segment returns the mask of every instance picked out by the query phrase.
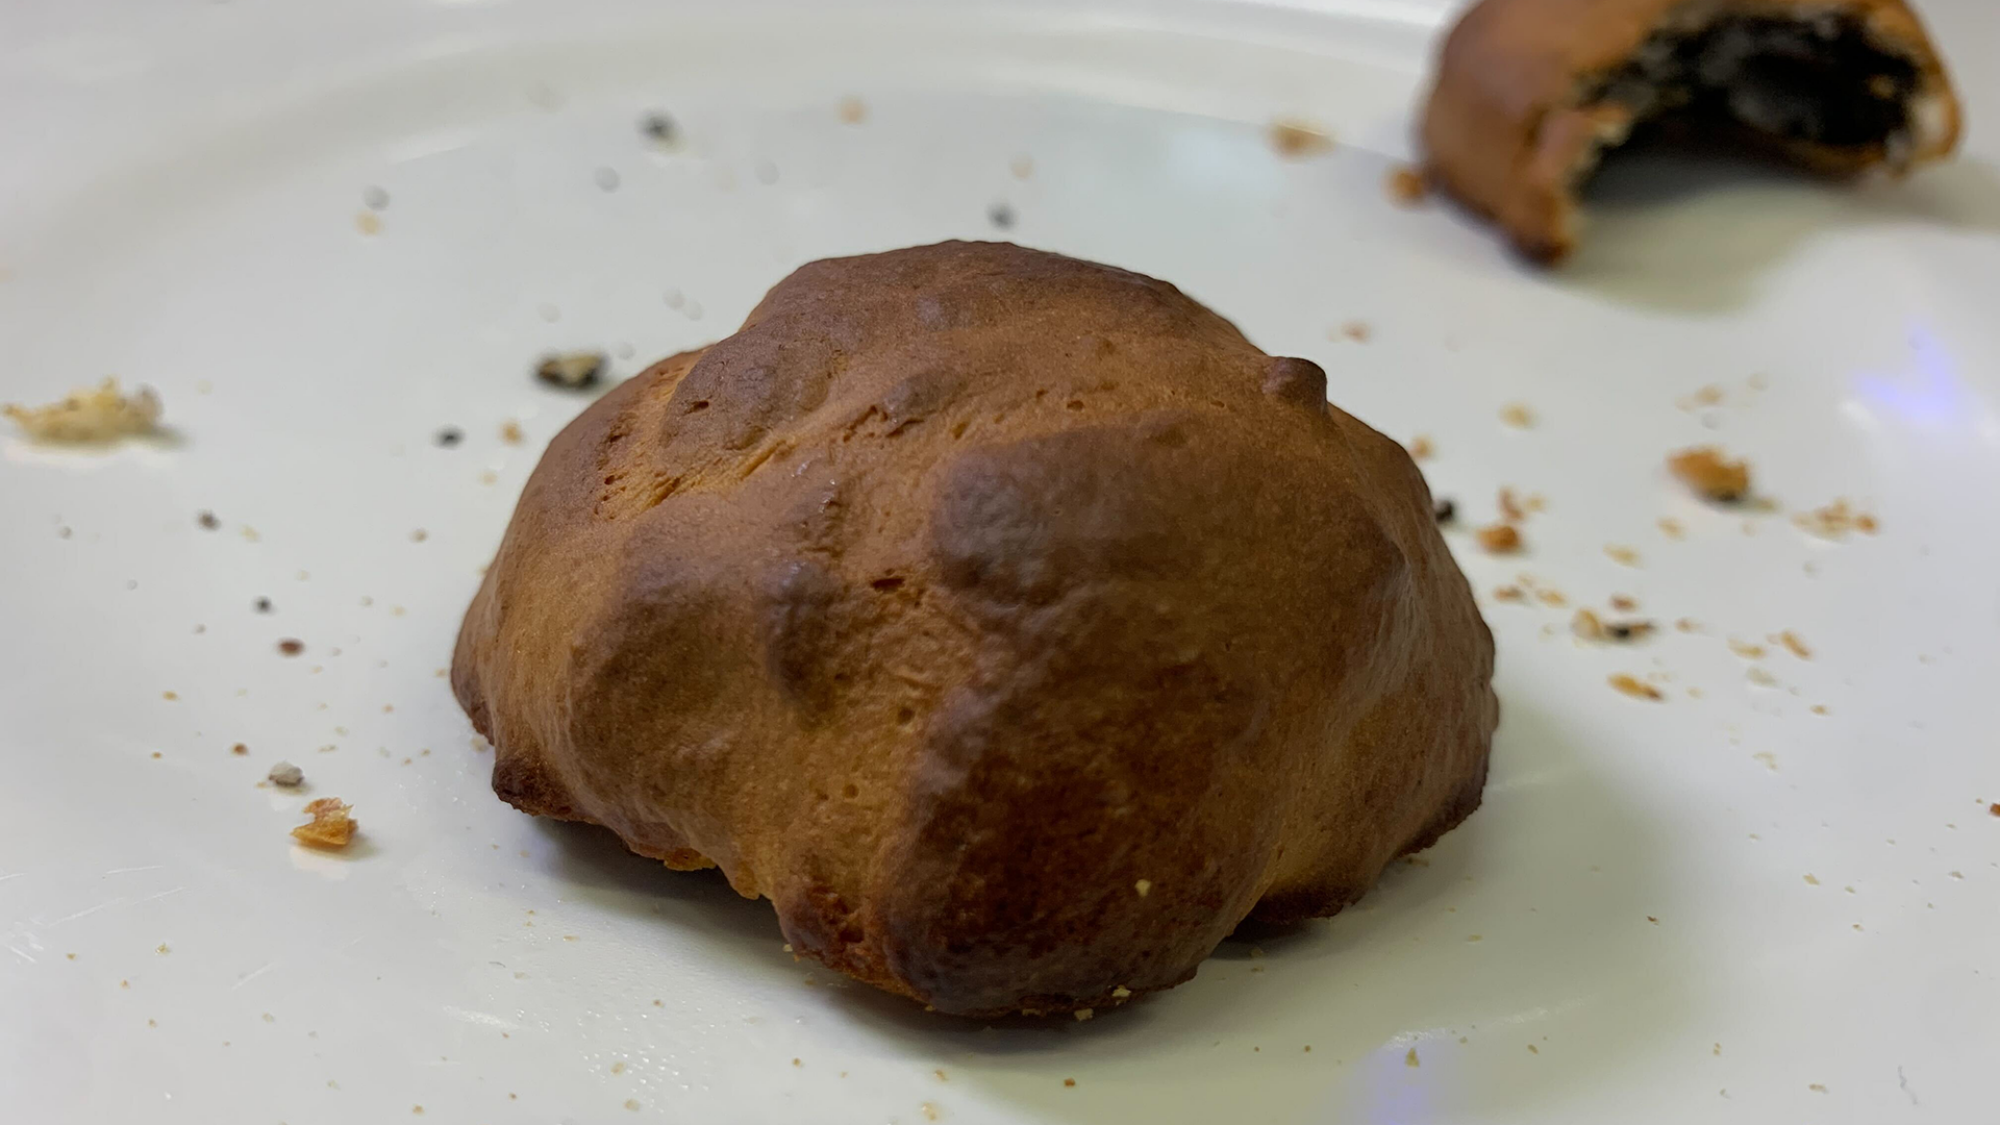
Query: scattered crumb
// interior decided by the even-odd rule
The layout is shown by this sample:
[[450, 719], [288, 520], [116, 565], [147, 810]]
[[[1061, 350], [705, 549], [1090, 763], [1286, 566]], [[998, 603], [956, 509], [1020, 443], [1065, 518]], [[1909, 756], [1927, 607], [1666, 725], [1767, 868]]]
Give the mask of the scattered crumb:
[[1496, 588], [1493, 593], [1494, 600], [1510, 603], [1519, 603], [1524, 601], [1526, 596], [1524, 591], [1519, 587], [1510, 585]]
[[1712, 446], [1689, 448], [1670, 455], [1667, 462], [1670, 472], [1685, 485], [1705, 498], [1718, 503], [1732, 503], [1742, 500], [1750, 492], [1750, 474], [1747, 462], [1729, 460], [1720, 448]]
[[1746, 676], [1751, 682], [1763, 687], [1774, 687], [1778, 685], [1778, 681], [1774, 675], [1761, 666], [1752, 665], [1746, 672]]
[[1435, 455], [1435, 447], [1433, 441], [1428, 435], [1419, 434], [1413, 437], [1407, 446], [1410, 456], [1416, 460], [1425, 460]]
[[212, 511], [204, 510], [197, 514], [197, 525], [204, 530], [217, 530], [220, 526], [220, 520]]
[[1758, 660], [1764, 658], [1767, 651], [1761, 646], [1741, 641], [1731, 638], [1728, 643], [1731, 651], [1740, 657], [1750, 660]]
[[1818, 509], [1795, 515], [1793, 521], [1797, 526], [1821, 538], [1834, 539], [1843, 538], [1850, 530], [1872, 535], [1878, 531], [1878, 525], [1874, 516], [1854, 510], [1845, 499], [1837, 499], [1830, 504]]
[[176, 692], [169, 690], [162, 692], [162, 698], [167, 701], [176, 701], [180, 698]]
[[1134, 889], [1139, 896], [1143, 898], [1148, 896], [1153, 885], [1150, 880], [1141, 878], [1134, 883]]
[[1017, 220], [1016, 212], [1010, 205], [1004, 202], [996, 202], [988, 208], [987, 217], [990, 224], [998, 230], [1009, 230], [1014, 226]]
[[1682, 633], [1695, 633], [1701, 631], [1702, 627], [1700, 623], [1691, 618], [1682, 617], [1675, 622], [1675, 628]]
[[1625, 642], [1641, 639], [1655, 631], [1656, 627], [1652, 621], [1639, 620], [1609, 623], [1604, 627], [1605, 636], [1612, 641]]
[[581, 351], [546, 356], [537, 364], [536, 377], [543, 383], [571, 390], [581, 390], [596, 385], [607, 366], [607, 359], [601, 352]]
[[412, 531], [410, 537], [413, 542], [421, 543], [427, 540], [428, 534], [426, 530], [420, 528]]
[[1692, 394], [1681, 398], [1676, 403], [1677, 407], [1684, 411], [1692, 411], [1721, 404], [1724, 397], [1724, 392], [1721, 387], [1712, 384], [1703, 387]]
[[288, 638], [277, 641], [277, 649], [282, 656], [293, 657], [300, 655], [305, 647], [302, 641]]
[[1522, 508], [1517, 500], [1511, 487], [1502, 486], [1498, 493], [1497, 501], [1500, 512], [1508, 522], [1519, 522], [1525, 519], [1526, 513]]
[[1536, 598], [1545, 605], [1555, 608], [1567, 607], [1567, 596], [1557, 590], [1545, 588], [1536, 588], [1535, 593]]
[[463, 441], [463, 432], [455, 427], [444, 427], [436, 433], [434, 440], [437, 445], [444, 448], [454, 448]]
[[156, 947], [156, 954], [165, 955], [172, 951], [167, 943], [162, 943]]
[[26, 407], [10, 404], [0, 408], [0, 413], [14, 421], [30, 439], [65, 444], [106, 444], [124, 436], [154, 433], [163, 409], [159, 398], [151, 388], [139, 386], [130, 397], [120, 393], [116, 378], [106, 378], [96, 389], [75, 391], [59, 402], [41, 407]]
[[920, 1104], [920, 1110], [925, 1119], [929, 1121], [935, 1121], [939, 1120], [939, 1108], [933, 1103], [927, 1101]]
[[791, 1064], [795, 1067], [802, 1067], [802, 1060], [798, 1057], [791, 1058]]
[[1585, 640], [1598, 641], [1604, 639], [1605, 634], [1602, 622], [1594, 612], [1588, 609], [1579, 609], [1572, 618], [1571, 630], [1574, 635]]
[[288, 762], [281, 761], [272, 767], [266, 779], [279, 787], [292, 788], [301, 785], [304, 780], [303, 772], [300, 767]]
[[854, 96], [849, 96], [841, 99], [836, 108], [838, 119], [843, 123], [852, 125], [864, 122], [868, 115], [868, 108], [861, 98]]
[[1752, 758], [1762, 764], [1770, 771], [1777, 772], [1778, 764], [1774, 753], [1766, 751], [1752, 754]]
[[1066, 1087], [1074, 1087], [1076, 1084], [1076, 1080], [1072, 1077], [1063, 1079], [1063, 1085]]
[[1414, 1068], [1420, 1066], [1420, 1062], [1418, 1054], [1413, 1045], [1407, 1052], [1405, 1058], [1405, 1066]]
[[1537, 421], [1535, 414], [1527, 405], [1518, 402], [1503, 405], [1499, 413], [1499, 418], [1504, 424], [1517, 428], [1533, 428]]
[[1989, 805], [1989, 813], [1996, 818], [2000, 818], [2000, 801]]
[[1074, 1011], [1073, 1015], [1076, 1021], [1081, 1022], [1089, 1020], [1094, 1017], [1094, 1008], [1079, 1008]]
[[1614, 561], [1627, 566], [1637, 567], [1642, 562], [1639, 553], [1636, 549], [1629, 546], [1614, 544], [1607, 544], [1604, 548], [1604, 553]]
[[1520, 551], [1523, 545], [1519, 532], [1511, 524], [1499, 523], [1482, 527], [1475, 532], [1476, 539], [1481, 548], [1492, 554], [1511, 554]]
[[1391, 200], [1401, 206], [1411, 207], [1422, 203], [1428, 194], [1428, 183], [1420, 171], [1410, 166], [1401, 166], [1392, 170], [1386, 181], [1386, 189]]
[[1803, 876], [1805, 883], [1812, 886], [1819, 886], [1820, 882], [1815, 875], [1809, 873]]
[[1537, 1046], [1533, 1044], [1528, 1044], [1527, 1049], [1534, 1054], [1540, 1054]]
[[1121, 1000], [1129, 998], [1132, 994], [1130, 989], [1122, 985], [1116, 987], [1112, 990], [1111, 995], [1114, 999]]
[[1639, 604], [1636, 599], [1627, 595], [1613, 594], [1609, 600], [1610, 607], [1621, 612], [1631, 612], [1639, 609]]
[[516, 445], [521, 444], [525, 438], [524, 431], [518, 422], [510, 419], [502, 424], [500, 431], [500, 438], [504, 443]]
[[1829, 714], [1829, 710], [1827, 706], [1823, 704], [1815, 704], [1810, 709], [1812, 714], [1824, 716]]
[[1034, 171], [1034, 161], [1030, 156], [1024, 154], [1015, 156], [1009, 163], [1010, 171], [1015, 178], [1023, 180], [1030, 179]]
[[1434, 501], [1434, 516], [1436, 523], [1445, 524], [1453, 523], [1456, 518], [1456, 506], [1454, 501], [1449, 498], [1442, 498]]
[[368, 211], [362, 211], [355, 216], [355, 226], [358, 232], [365, 236], [372, 236], [379, 233], [382, 228], [382, 221], [375, 213]]
[[1683, 527], [1678, 521], [1671, 518], [1662, 518], [1657, 521], [1657, 526], [1664, 535], [1671, 539], [1679, 540], [1685, 538], [1685, 531]]
[[1799, 659], [1808, 660], [1812, 659], [1812, 652], [1795, 632], [1788, 630], [1777, 635], [1775, 640], [1780, 643]]
[[629, 1111], [637, 1111], [641, 1108], [641, 1104], [638, 1100], [627, 1098], [623, 1104], [624, 1108]]
[[1809, 1084], [1809, 1090], [1820, 1093], [1827, 1093], [1827, 1087], [1823, 1084], [1817, 1083]]
[[1608, 677], [1608, 683], [1616, 690], [1631, 697], [1653, 701], [1660, 701], [1665, 697], [1658, 689], [1628, 674], [1618, 673]]
[[659, 144], [669, 144], [674, 142], [678, 135], [677, 125], [671, 117], [663, 112], [655, 111], [644, 116], [639, 123], [640, 132], [649, 139]]
[[1328, 134], [1315, 125], [1297, 119], [1281, 118], [1272, 122], [1267, 131], [1268, 140], [1280, 156], [1290, 159], [1299, 159], [1333, 151], [1334, 142]]
[[339, 849], [348, 846], [358, 825], [350, 816], [351, 807], [333, 796], [314, 800], [306, 805], [304, 811], [313, 818], [311, 822], [292, 829], [292, 835], [309, 846], [327, 849]]

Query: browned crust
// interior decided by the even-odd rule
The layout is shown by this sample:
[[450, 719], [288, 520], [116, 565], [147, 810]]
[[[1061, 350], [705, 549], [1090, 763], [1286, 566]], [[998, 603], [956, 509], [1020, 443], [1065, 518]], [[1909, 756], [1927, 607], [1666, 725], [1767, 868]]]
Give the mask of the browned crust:
[[533, 476], [460, 634], [451, 681], [473, 724], [496, 745], [495, 791], [522, 810], [610, 826], [634, 850], [678, 869], [716, 864], [741, 894], [771, 898], [786, 939], [800, 955], [943, 1011], [976, 1015], [1093, 1008], [1181, 982], [1245, 916], [1286, 920], [1330, 914], [1363, 894], [1395, 856], [1426, 846], [1477, 807], [1495, 721], [1491, 638], [1434, 524], [1428, 490], [1402, 447], [1325, 403], [1326, 374], [1312, 362], [1266, 357], [1227, 323], [1162, 281], [1002, 244], [948, 244], [807, 265], [774, 289], [734, 337], [657, 365], [607, 395], [558, 435]]
[[[1503, 228], [1523, 255], [1544, 262], [1560, 261], [1576, 243], [1576, 187], [1595, 165], [1601, 149], [1621, 143], [1632, 122], [1619, 106], [1579, 104], [1580, 93], [1592, 79], [1618, 69], [1655, 31], [1674, 26], [1698, 27], [1721, 15], [1801, 16], [1827, 12], [1848, 14], [1862, 24], [1874, 45], [1908, 59], [1920, 72], [1916, 100], [1936, 106], [1936, 120], [1898, 170], [1950, 155], [1959, 139], [1961, 112], [1942, 62], [1917, 16], [1903, 0], [1482, 0], [1463, 16], [1444, 41], [1420, 132], [1429, 176], [1461, 204]], [[1889, 155], [1881, 150], [1785, 143], [1781, 154], [1814, 171], [1841, 176], [1886, 163]]]

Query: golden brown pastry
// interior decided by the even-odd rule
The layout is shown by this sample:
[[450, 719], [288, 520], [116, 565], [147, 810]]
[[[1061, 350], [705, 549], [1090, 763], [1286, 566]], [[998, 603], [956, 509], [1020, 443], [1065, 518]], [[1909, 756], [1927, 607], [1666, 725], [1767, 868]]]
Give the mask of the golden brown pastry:
[[1949, 155], [1958, 140], [1961, 113], [1942, 64], [1915, 13], [1901, 0], [1482, 0], [1463, 16], [1444, 44], [1421, 130], [1429, 175], [1462, 203], [1503, 227], [1523, 254], [1551, 263], [1569, 254], [1577, 239], [1577, 191], [1607, 150], [1622, 144], [1641, 126], [1766, 150], [1829, 175], [1848, 175], [1879, 166], [1898, 172]]
[[1426, 847], [1478, 806], [1496, 717], [1490, 635], [1435, 526], [1426, 484], [1402, 447], [1326, 403], [1324, 371], [1306, 360], [1267, 357], [1227, 322], [1159, 280], [1006, 244], [950, 243], [806, 265], [774, 288], [728, 340], [665, 360], [606, 395], [557, 436], [531, 479], [459, 637], [451, 678], [459, 701], [496, 748], [495, 791], [523, 811], [607, 825], [633, 850], [680, 870], [719, 866], [739, 893], [770, 898], [792, 949], [865, 981], [957, 1014], [1081, 1010], [1180, 983], [1247, 916], [1283, 921], [1330, 914], [1359, 898], [1394, 857]]

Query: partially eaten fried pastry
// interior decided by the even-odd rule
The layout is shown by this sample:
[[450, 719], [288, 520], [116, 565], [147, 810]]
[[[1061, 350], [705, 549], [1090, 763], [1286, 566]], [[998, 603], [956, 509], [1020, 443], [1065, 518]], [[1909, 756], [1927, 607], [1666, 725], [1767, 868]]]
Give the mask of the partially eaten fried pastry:
[[1904, 0], [1481, 0], [1460, 21], [1445, 42], [1421, 131], [1430, 177], [1458, 200], [1501, 226], [1525, 255], [1549, 263], [1564, 258], [1577, 244], [1578, 191], [1604, 155], [1644, 129], [1767, 152], [1821, 173], [1842, 177], [1878, 167], [1899, 173], [1951, 154], [1960, 133], [1960, 109], [1940, 60], [1918, 18]]

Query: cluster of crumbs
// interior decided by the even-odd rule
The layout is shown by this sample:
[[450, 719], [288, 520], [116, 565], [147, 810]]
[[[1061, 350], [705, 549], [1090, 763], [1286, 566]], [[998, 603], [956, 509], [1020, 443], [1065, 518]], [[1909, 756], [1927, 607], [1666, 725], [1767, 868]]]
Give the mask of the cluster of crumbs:
[[1794, 516], [1794, 522], [1803, 529], [1822, 538], [1841, 539], [1852, 530], [1871, 535], [1878, 531], [1878, 523], [1873, 515], [1853, 509], [1845, 499], [1836, 499], [1832, 504]]
[[335, 850], [346, 848], [359, 824], [349, 815], [352, 808], [333, 796], [308, 802], [304, 810], [312, 819], [309, 823], [293, 828], [292, 835], [306, 845], [317, 848]]
[[1282, 156], [1289, 159], [1299, 159], [1329, 152], [1335, 147], [1332, 138], [1323, 130], [1313, 125], [1296, 119], [1283, 118], [1272, 122], [1268, 130], [1268, 138], [1273, 148]]
[[0, 410], [32, 439], [53, 443], [82, 444], [105, 444], [123, 437], [155, 433], [163, 408], [155, 391], [142, 385], [129, 396], [122, 394], [115, 378], [107, 378], [96, 389], [76, 391], [57, 403], [39, 407], [26, 407], [10, 404]]

